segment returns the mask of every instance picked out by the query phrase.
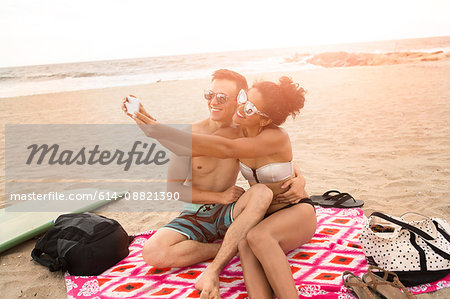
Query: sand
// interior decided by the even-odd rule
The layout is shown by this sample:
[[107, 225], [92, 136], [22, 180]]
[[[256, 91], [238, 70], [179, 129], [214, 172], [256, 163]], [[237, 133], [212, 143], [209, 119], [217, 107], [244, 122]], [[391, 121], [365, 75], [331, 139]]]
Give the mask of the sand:
[[[413, 211], [450, 220], [450, 91], [450, 61], [444, 60], [409, 64], [318, 69], [286, 73], [308, 90], [306, 105], [299, 117], [286, 123], [284, 127], [289, 133], [293, 144], [295, 161], [299, 164], [307, 181], [307, 189], [310, 194], [319, 194], [331, 189], [337, 189], [349, 193], [365, 202], [363, 209], [366, 216], [375, 210], [398, 216], [407, 211]], [[1, 194], [4, 201], [4, 124], [18, 123], [23, 124], [125, 124], [131, 121], [123, 115], [119, 106], [122, 97], [131, 93], [141, 98], [145, 106], [164, 123], [190, 123], [208, 116], [208, 112], [201, 93], [208, 85], [209, 79], [194, 80], [161, 82], [153, 84], [0, 99], [1, 138], [0, 143]], [[52, 273], [31, 261], [30, 254], [36, 240], [30, 240], [0, 255], [0, 287], [3, 298], [31, 297], [40, 298], [65, 298], [64, 276], [60, 273]], [[110, 212], [102, 214], [118, 220], [130, 234], [161, 227], [177, 214], [173, 212], [161, 213], [129, 213]], [[450, 298], [450, 291], [446, 289], [434, 293], [418, 296], [422, 298]], [[260, 75], [249, 75], [250, 82], [256, 79], [275, 80], [281, 73], [267, 73]]]

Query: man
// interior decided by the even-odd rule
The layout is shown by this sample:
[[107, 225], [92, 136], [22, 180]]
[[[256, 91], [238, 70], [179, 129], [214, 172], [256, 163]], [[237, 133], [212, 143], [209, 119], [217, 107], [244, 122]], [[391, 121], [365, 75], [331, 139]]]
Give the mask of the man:
[[[169, 180], [168, 191], [181, 193], [180, 199], [192, 191], [192, 203], [187, 203], [180, 215], [155, 233], [145, 244], [143, 250], [143, 257], [147, 264], [158, 267], [182, 267], [192, 265], [216, 257], [214, 261], [209, 265], [202, 278], [195, 286], [199, 289], [203, 289], [202, 296], [219, 296], [219, 273], [236, 253], [238, 242], [245, 237], [246, 233], [263, 218], [272, 199], [272, 191], [264, 185], [259, 184], [254, 186], [244, 193], [243, 189], [234, 185], [239, 171], [239, 165], [237, 159], [221, 159], [210, 157], [198, 157], [192, 158], [192, 169], [187, 165], [191, 165], [190, 157], [173, 156], [169, 168], [168, 178], [183, 178], [178, 180]], [[208, 103], [210, 114], [209, 118], [196, 123], [192, 125], [192, 132], [204, 134], [215, 134], [230, 138], [238, 138], [240, 129], [230, 126], [237, 106], [236, 98], [241, 89], [247, 90], [247, 82], [243, 76], [230, 70], [218, 70], [212, 75], [211, 90], [205, 93]], [[289, 190], [280, 197], [289, 198], [293, 196], [302, 197], [304, 190], [304, 179], [296, 168], [297, 177], [287, 182], [285, 186], [291, 186]], [[192, 172], [192, 187], [185, 185], [191, 178]], [[140, 123], [145, 123], [145, 116], [141, 114]], [[224, 239], [221, 245], [213, 242], [219, 239]]]

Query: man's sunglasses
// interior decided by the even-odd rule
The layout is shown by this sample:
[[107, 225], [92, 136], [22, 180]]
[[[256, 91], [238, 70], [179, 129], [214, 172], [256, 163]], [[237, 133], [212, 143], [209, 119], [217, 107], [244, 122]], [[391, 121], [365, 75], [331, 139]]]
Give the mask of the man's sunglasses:
[[241, 89], [238, 95], [237, 100], [238, 104], [244, 104], [244, 112], [246, 116], [250, 116], [254, 114], [257, 114], [261, 116], [269, 118], [269, 116], [259, 111], [253, 103], [248, 100], [247, 93], [242, 89]]
[[205, 90], [204, 93], [204, 98], [209, 101], [211, 101], [215, 96], [217, 100], [220, 104], [225, 104], [229, 96], [223, 93], [216, 93], [211, 90]]

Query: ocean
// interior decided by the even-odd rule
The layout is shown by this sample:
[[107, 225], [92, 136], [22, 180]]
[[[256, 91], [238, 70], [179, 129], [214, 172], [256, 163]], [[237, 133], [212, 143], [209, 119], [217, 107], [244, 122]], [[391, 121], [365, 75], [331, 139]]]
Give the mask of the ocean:
[[91, 89], [142, 84], [171, 80], [182, 80], [209, 77], [215, 69], [228, 68], [244, 74], [263, 72], [292, 71], [315, 68], [319, 68], [319, 66], [308, 64], [306, 60], [316, 54], [327, 52], [335, 52], [339, 51], [373, 53], [398, 52], [419, 52], [450, 51], [450, 36], [442, 37], [398, 40], [332, 45], [286, 48], [212, 53], [204, 53], [187, 55], [167, 56], [100, 61], [28, 66], [0, 68], [0, 98], [59, 92], [66, 91]]

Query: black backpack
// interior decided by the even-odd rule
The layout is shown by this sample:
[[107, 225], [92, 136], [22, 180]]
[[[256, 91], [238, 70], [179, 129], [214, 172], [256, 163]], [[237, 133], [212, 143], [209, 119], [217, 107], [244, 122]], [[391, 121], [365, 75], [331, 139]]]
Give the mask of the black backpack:
[[57, 218], [53, 227], [37, 240], [36, 245], [31, 254], [32, 258], [39, 263], [49, 268], [51, 272], [62, 270], [63, 272], [67, 270], [71, 275], [83, 276], [98, 275], [119, 262], [129, 254], [128, 246], [134, 238], [128, 235], [119, 223], [115, 220], [91, 213], [80, 213], [78, 214], [66, 214], [62, 215]]

